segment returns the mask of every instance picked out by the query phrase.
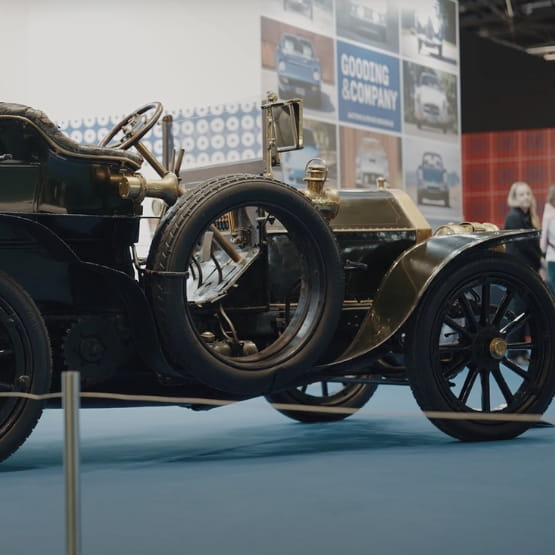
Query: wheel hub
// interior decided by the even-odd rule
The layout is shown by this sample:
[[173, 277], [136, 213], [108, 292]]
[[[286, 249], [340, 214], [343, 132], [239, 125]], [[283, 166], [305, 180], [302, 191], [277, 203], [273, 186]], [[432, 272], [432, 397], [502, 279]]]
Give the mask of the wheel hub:
[[507, 349], [507, 343], [505, 339], [499, 335], [499, 331], [489, 326], [487, 326], [477, 331], [473, 339], [472, 354], [472, 361], [479, 367], [492, 369], [497, 366], [499, 362], [505, 356]]
[[505, 356], [507, 349], [508, 345], [506, 340], [500, 337], [496, 337], [491, 340], [489, 347], [489, 351], [491, 356], [496, 360], [501, 360]]

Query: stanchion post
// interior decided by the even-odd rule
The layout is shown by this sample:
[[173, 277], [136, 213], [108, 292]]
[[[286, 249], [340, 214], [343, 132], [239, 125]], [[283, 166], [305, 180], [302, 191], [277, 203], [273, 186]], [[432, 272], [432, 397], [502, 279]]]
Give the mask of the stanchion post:
[[64, 371], [62, 375], [62, 404], [64, 416], [64, 462], [65, 484], [66, 532], [66, 555], [81, 555], [80, 518], [80, 473], [79, 464], [80, 460], [79, 437], [80, 376], [78, 371]]

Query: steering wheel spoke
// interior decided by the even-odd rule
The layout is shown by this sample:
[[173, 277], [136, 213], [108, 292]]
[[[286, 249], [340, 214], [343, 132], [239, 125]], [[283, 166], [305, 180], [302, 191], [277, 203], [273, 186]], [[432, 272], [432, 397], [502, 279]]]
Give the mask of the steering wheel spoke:
[[[118, 122], [102, 140], [99, 144], [100, 147], [114, 148], [120, 150], [125, 150], [138, 143], [143, 136], [153, 127], [162, 115], [163, 108], [161, 102], [152, 102], [139, 108]], [[120, 132], [122, 135], [118, 142], [112, 143], [113, 140]]]

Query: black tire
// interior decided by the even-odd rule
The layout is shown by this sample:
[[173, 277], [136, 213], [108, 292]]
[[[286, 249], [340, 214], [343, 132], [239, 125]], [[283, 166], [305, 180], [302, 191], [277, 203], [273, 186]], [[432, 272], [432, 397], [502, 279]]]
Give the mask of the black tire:
[[[511, 414], [542, 414], [548, 407], [555, 392], [555, 374], [552, 369], [553, 351], [552, 343], [555, 332], [555, 306], [545, 286], [536, 273], [508, 255], [480, 250], [473, 258], [465, 257], [455, 262], [435, 282], [419, 304], [406, 337], [407, 372], [415, 398], [422, 410], [473, 414], [473, 418], [482, 413], [501, 415], [499, 420], [429, 418], [440, 430], [463, 441], [498, 440], [516, 437], [531, 427], [532, 422], [500, 420]], [[526, 324], [527, 338], [520, 344], [510, 337]], [[530, 361], [528, 365], [510, 359], [523, 350], [529, 355]]]
[[[38, 308], [28, 293], [6, 274], [0, 272], [0, 349], [2, 353], [0, 368], [0, 391], [36, 394], [44, 394], [49, 391], [51, 378], [51, 353], [48, 332]], [[0, 460], [6, 459], [22, 445], [37, 424], [45, 404], [41, 401], [18, 398], [0, 398]]]
[[[312, 367], [327, 346], [336, 328], [343, 301], [344, 278], [342, 264], [336, 241], [326, 222], [303, 194], [291, 187], [275, 180], [249, 175], [236, 175], [218, 178], [204, 184], [182, 202], [164, 224], [154, 250], [149, 255], [148, 266], [153, 272], [148, 287], [164, 351], [175, 366], [213, 388], [238, 395], [259, 395], [292, 383]], [[188, 282], [191, 290], [199, 285], [198, 258], [192, 258], [210, 225], [223, 215], [247, 207], [255, 207], [261, 211], [263, 221], [249, 236], [255, 237], [258, 229], [267, 229], [279, 221], [288, 233], [286, 240], [295, 254], [295, 264], [300, 284], [298, 299], [293, 302], [294, 311], [284, 307], [275, 309], [276, 303], [268, 303], [268, 314], [255, 313], [239, 323], [224, 321], [225, 326], [236, 332], [232, 355], [221, 348], [230, 339], [223, 330], [222, 313], [218, 317], [219, 302], [199, 301], [192, 296], [188, 302], [186, 285], [181, 278], [164, 277], [156, 272], [184, 272], [194, 263]], [[265, 318], [266, 326], [273, 331], [279, 319], [281, 327], [278, 332], [270, 331], [262, 342], [256, 342], [257, 352], [238, 352], [253, 333], [253, 317]], [[220, 336], [217, 342], [209, 345], [200, 335], [208, 331]], [[262, 271], [257, 287], [264, 289], [264, 270], [253, 266], [252, 271]], [[235, 284], [235, 295], [241, 295], [241, 276]], [[265, 266], [267, 260], [261, 250], [260, 263]], [[292, 274], [295, 270], [286, 265], [284, 269]], [[227, 256], [220, 249], [216, 256]], [[227, 290], [221, 304], [226, 305]], [[209, 249], [218, 249], [216, 242]], [[249, 308], [248, 300], [242, 308]]]
[[[294, 389], [272, 394], [266, 397], [270, 403], [280, 405], [302, 405], [308, 408], [321, 409], [316, 411], [284, 408], [279, 406], [273, 407], [279, 412], [292, 419], [305, 423], [314, 423], [340, 421], [346, 418], [364, 406], [376, 391], [378, 385], [370, 384], [357, 384], [351, 383], [339, 384], [324, 382], [319, 382], [306, 386], [302, 386]], [[349, 410], [335, 412], [337, 408]], [[334, 386], [340, 386], [336, 390], [331, 390]], [[333, 409], [327, 413], [326, 408]]]

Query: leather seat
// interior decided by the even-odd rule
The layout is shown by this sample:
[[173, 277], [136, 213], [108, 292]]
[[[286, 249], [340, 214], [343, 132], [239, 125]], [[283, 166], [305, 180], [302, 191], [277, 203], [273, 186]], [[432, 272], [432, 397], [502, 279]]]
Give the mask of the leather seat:
[[59, 129], [48, 117], [43, 111], [20, 104], [0, 102], [0, 119], [4, 116], [25, 118], [32, 122], [46, 137], [54, 148], [79, 157], [92, 158], [103, 158], [120, 161], [129, 165], [135, 169], [139, 169], [143, 162], [143, 158], [138, 154], [123, 150], [112, 148], [82, 145], [72, 140]]

